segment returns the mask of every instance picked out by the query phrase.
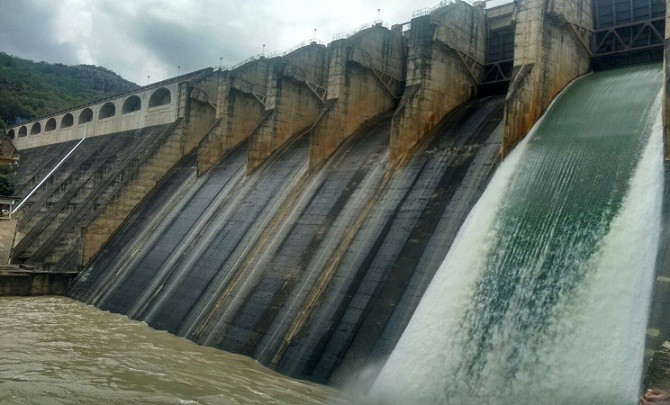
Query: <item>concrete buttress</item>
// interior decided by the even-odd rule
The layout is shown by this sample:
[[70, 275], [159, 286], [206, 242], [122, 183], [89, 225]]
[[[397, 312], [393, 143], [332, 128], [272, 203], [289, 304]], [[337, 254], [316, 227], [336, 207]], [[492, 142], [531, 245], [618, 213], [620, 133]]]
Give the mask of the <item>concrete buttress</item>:
[[309, 165], [311, 171], [315, 170], [336, 150], [339, 145], [364, 123], [377, 116], [389, 112], [396, 106], [404, 79], [404, 47], [402, 33], [400, 27], [390, 30], [379, 24], [356, 33], [348, 38], [333, 41], [328, 48], [330, 59], [326, 106], [314, 128], [311, 135]]
[[592, 6], [590, 0], [522, 0], [517, 3], [514, 70], [505, 104], [505, 124], [503, 136], [502, 154], [507, 155], [528, 132], [560, 91], [573, 80], [589, 71], [590, 55], [588, 33], [593, 30]]
[[210, 168], [230, 150], [247, 139], [262, 120], [265, 108], [265, 99], [267, 90], [270, 59], [262, 58], [247, 63], [233, 70], [221, 72], [218, 88], [216, 117], [219, 121], [205, 137], [198, 150], [198, 170], [201, 175]]
[[262, 120], [250, 137], [247, 170], [252, 171], [294, 136], [310, 128], [314, 123], [323, 107], [325, 84], [327, 74], [328, 58], [326, 46], [319, 44], [313, 43], [296, 50], [281, 58], [273, 61], [269, 72], [264, 115]]
[[407, 63], [407, 79], [405, 91], [393, 118], [390, 141], [390, 159], [392, 163], [397, 162], [422, 139], [452, 110], [475, 95], [484, 64], [486, 35], [486, 17], [482, 5], [471, 6], [461, 0], [455, 3], [439, 8], [426, 15], [414, 18], [411, 23]]

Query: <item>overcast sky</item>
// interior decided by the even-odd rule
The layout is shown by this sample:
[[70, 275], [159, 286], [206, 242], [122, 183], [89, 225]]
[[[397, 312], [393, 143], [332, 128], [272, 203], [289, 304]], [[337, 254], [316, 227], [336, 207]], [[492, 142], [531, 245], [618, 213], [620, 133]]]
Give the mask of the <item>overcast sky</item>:
[[378, 18], [389, 24], [410, 21], [413, 11], [438, 5], [440, 0], [142, 0], [0, 0], [0, 51], [27, 59], [72, 65], [89, 64], [103, 66], [140, 85], [165, 79], [176, 75], [179, 65], [181, 74], [210, 66], [219, 67], [221, 57], [224, 65], [233, 65], [261, 52], [265, 43], [265, 53], [285, 50], [299, 43], [312, 40], [316, 29], [316, 39], [323, 43], [329, 43], [336, 33], [353, 31], [364, 24], [372, 22]]

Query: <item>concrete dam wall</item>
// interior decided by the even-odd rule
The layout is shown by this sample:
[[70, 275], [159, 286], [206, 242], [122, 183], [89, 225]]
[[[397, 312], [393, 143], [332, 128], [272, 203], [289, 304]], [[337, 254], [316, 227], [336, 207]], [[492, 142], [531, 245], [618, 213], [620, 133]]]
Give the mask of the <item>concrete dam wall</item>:
[[[21, 196], [26, 196], [90, 129], [89, 136], [19, 210], [11, 263], [50, 272], [80, 272], [67, 295], [107, 310], [120, 313], [199, 343], [251, 356], [284, 374], [339, 385], [361, 368], [389, 356], [474, 203], [483, 191], [498, 163], [526, 134], [556, 96], [572, 80], [588, 72], [594, 56], [592, 39], [600, 33], [623, 28], [603, 25], [612, 0], [579, 1], [523, 0], [493, 8], [456, 0], [416, 14], [411, 22], [387, 28], [377, 23], [325, 45], [311, 43], [280, 56], [258, 58], [226, 70], [207, 69], [165, 81], [116, 98], [48, 116], [6, 131], [22, 158], [17, 175]], [[601, 64], [631, 53], [631, 48], [615, 46], [598, 56]], [[644, 16], [639, 16], [621, 24], [644, 24]], [[637, 52], [659, 44], [642, 44]], [[631, 16], [641, 0], [631, 3]]]
[[247, 355], [290, 375], [326, 382], [338, 366], [359, 367], [368, 359], [379, 359], [390, 352], [469, 209], [483, 189], [497, 158], [501, 132], [502, 98], [491, 98], [464, 105], [446, 119], [436, 134], [404, 168], [392, 173], [387, 172], [390, 116], [382, 117], [360, 130], [320, 169], [308, 174], [308, 138], [298, 137], [250, 175], [245, 177], [246, 150], [242, 144], [199, 179], [193, 157], [185, 158], [130, 218], [81, 275], [69, 295], [99, 307], [124, 314], [204, 344]]

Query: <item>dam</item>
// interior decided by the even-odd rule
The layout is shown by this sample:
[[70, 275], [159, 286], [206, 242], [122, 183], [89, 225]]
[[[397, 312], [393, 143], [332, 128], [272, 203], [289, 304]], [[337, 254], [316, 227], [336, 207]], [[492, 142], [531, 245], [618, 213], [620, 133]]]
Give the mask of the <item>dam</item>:
[[[460, 403], [469, 395], [487, 399], [496, 391], [504, 402], [539, 400], [550, 391], [550, 402], [590, 400], [617, 381], [621, 388], [607, 397], [615, 402], [635, 401], [647, 364], [653, 371], [660, 346], [667, 338], [666, 216], [662, 157], [667, 155], [667, 85], [664, 79], [665, 2], [604, 0], [582, 1], [520, 0], [495, 7], [455, 0], [416, 13], [410, 22], [386, 26], [376, 22], [324, 45], [312, 42], [280, 55], [264, 55], [226, 69], [207, 68], [8, 129], [3, 151], [20, 157], [16, 178], [21, 205], [4, 224], [14, 226], [9, 237], [11, 270], [4, 270], [1, 289], [28, 294], [62, 294], [204, 345], [248, 356], [287, 376], [342, 387], [354, 381], [373, 396], [393, 395], [397, 380], [408, 390], [390, 399]], [[590, 384], [581, 397], [567, 398], [543, 385], [525, 397], [534, 376], [550, 373], [559, 388]], [[595, 369], [572, 367], [586, 352], [593, 360], [584, 363], [610, 369], [609, 381], [587, 378]], [[585, 326], [597, 318], [596, 332]], [[620, 241], [623, 231], [635, 242]], [[663, 381], [651, 373], [644, 381]], [[576, 311], [575, 319], [560, 315]]]

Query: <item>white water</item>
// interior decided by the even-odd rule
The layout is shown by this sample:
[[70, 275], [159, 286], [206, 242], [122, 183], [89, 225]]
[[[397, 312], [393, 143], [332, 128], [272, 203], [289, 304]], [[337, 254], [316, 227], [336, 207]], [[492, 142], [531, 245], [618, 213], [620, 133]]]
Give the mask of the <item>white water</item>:
[[[661, 198], [663, 185], [662, 150], [662, 128], [660, 120], [660, 96], [641, 107], [639, 115], [632, 114], [642, 134], [640, 150], [633, 145], [622, 149], [636, 164], [633, 172], [621, 180], [627, 189], [620, 203], [609, 201], [601, 207], [604, 225], [601, 238], [597, 229], [560, 230], [582, 224], [573, 218], [582, 214], [568, 211], [564, 216], [538, 222], [538, 238], [546, 238], [547, 242], [532, 252], [519, 252], [524, 246], [506, 246], [499, 241], [514, 238], [522, 225], [500, 219], [517, 200], [508, 198], [508, 188], [515, 177], [541, 176], [521, 170], [535, 167], [527, 162], [530, 139], [537, 138], [541, 146], [545, 133], [533, 131], [499, 168], [486, 191], [465, 222], [454, 244], [423, 298], [402, 338], [381, 372], [370, 394], [370, 399], [387, 403], [634, 403], [638, 395], [644, 345], [644, 336], [660, 229]], [[537, 256], [530, 269], [511, 269], [510, 278], [517, 276], [513, 298], [504, 311], [488, 308], [499, 304], [501, 292], [492, 291], [491, 298], [475, 297], [475, 291], [487, 293], [500, 286], [481, 284], [491, 263], [510, 266], [515, 256]], [[638, 82], [641, 75], [653, 75], [651, 95], [660, 89], [659, 71], [647, 70], [641, 73], [632, 68], [622, 74], [632, 75], [624, 88], [617, 88], [617, 74], [602, 75], [583, 85], [614, 92], [609, 97], [625, 97]], [[568, 192], [572, 186], [568, 182], [581, 182], [583, 176], [600, 177], [598, 171], [590, 173], [580, 165], [581, 155], [570, 156], [566, 151], [566, 160], [557, 168], [566, 173], [556, 184], [547, 184], [547, 194]], [[545, 271], [545, 261], [553, 261], [554, 268], [566, 262], [566, 270], [557, 281], [559, 294], [554, 302], [537, 288], [537, 274], [519, 275], [514, 271]], [[594, 251], [581, 261], [578, 253], [560, 250], [558, 260], [549, 243], [555, 237], [580, 251]], [[580, 88], [572, 92], [571, 100], [556, 100], [564, 105], [583, 102]], [[571, 128], [570, 114], [563, 114], [563, 120], [553, 120], [551, 125]], [[609, 113], [604, 106], [603, 116], [592, 120], [609, 126]], [[546, 210], [562, 211], [570, 201], [556, 207], [553, 198]], [[539, 309], [520, 306], [519, 301], [547, 306]], [[502, 312], [500, 323], [485, 318], [498, 316]], [[537, 319], [542, 320], [542, 326], [527, 325]], [[501, 245], [508, 250], [502, 253], [496, 251]]]

